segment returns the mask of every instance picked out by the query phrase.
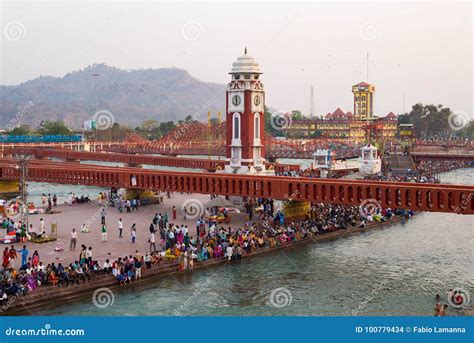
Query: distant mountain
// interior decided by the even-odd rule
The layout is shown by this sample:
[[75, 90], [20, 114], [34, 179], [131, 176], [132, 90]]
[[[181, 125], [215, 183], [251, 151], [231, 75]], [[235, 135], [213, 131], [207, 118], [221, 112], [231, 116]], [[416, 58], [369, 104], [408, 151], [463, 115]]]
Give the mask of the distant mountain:
[[[8, 123], [37, 125], [44, 120], [64, 120], [71, 128], [81, 128], [84, 120], [91, 120], [96, 110], [96, 98], [97, 100], [97, 110], [105, 110], [112, 113], [116, 122], [134, 127], [140, 124], [147, 119], [154, 119], [158, 121], [176, 121], [190, 115], [201, 121], [207, 120], [207, 111], [210, 111], [215, 118], [217, 111], [225, 112], [225, 85], [200, 81], [184, 70], [175, 68], [123, 70], [102, 64], [95, 64], [84, 69], [70, 73], [61, 78], [44, 76], [28, 81], [16, 86], [0, 86], [0, 124], [3, 128]], [[94, 77], [97, 82], [95, 92]]]

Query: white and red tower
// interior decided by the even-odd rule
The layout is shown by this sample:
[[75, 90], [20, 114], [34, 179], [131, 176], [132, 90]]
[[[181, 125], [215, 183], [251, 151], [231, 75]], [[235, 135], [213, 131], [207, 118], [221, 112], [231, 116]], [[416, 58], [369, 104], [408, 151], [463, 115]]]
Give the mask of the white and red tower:
[[233, 64], [230, 74], [232, 78], [230, 83], [227, 85], [226, 96], [226, 162], [225, 171], [229, 173], [249, 174], [260, 173], [266, 173], [265, 166], [264, 106], [265, 102], [265, 98], [264, 87], [260, 80], [261, 73], [257, 62], [251, 56], [247, 55], [247, 49], [245, 49], [244, 55], [240, 56]]

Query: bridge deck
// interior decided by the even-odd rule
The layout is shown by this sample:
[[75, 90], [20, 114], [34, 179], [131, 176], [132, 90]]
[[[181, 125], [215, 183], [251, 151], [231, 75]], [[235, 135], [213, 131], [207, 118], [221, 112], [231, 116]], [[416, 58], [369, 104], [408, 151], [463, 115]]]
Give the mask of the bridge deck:
[[[274, 176], [226, 174], [216, 173], [159, 171], [139, 168], [111, 167], [73, 163], [62, 163], [39, 160], [29, 161], [28, 177], [30, 181], [110, 187], [116, 187], [209, 194], [218, 194], [226, 196], [258, 197], [285, 200], [319, 202], [352, 205], [362, 205], [368, 202], [384, 207], [412, 209], [418, 211], [446, 212], [468, 214], [474, 214], [474, 186], [437, 184], [401, 183], [383, 182], [379, 181], [301, 178]], [[15, 166], [16, 160], [3, 158], [0, 162], [0, 179], [19, 179], [19, 170]]]

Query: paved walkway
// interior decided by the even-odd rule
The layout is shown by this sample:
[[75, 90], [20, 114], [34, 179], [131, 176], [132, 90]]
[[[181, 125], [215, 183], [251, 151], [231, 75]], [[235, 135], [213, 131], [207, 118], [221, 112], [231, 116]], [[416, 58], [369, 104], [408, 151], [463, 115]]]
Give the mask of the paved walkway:
[[[193, 194], [182, 194], [176, 193], [169, 199], [165, 197], [164, 203], [156, 205], [147, 205], [139, 208], [139, 212], [125, 213], [120, 214], [115, 207], [106, 207], [106, 222], [108, 230], [108, 241], [102, 243], [101, 239], [99, 205], [96, 200], [86, 204], [76, 204], [72, 206], [60, 205], [54, 208], [62, 213], [52, 214], [30, 215], [29, 222], [38, 229], [40, 218], [45, 219], [47, 235], [51, 234], [50, 228], [52, 223], [57, 223], [58, 231], [58, 239], [52, 242], [39, 244], [30, 242], [13, 244], [18, 251], [26, 243], [30, 257], [36, 249], [40, 256], [40, 260], [45, 264], [53, 262], [67, 264], [78, 258], [82, 243], [93, 248], [93, 258], [101, 263], [107, 258], [114, 258], [134, 253], [136, 249], [142, 252], [149, 251], [148, 237], [149, 233], [149, 226], [155, 213], [168, 213], [171, 222], [172, 214], [172, 205], [176, 206], [177, 212], [176, 224], [187, 224], [191, 237], [196, 235], [196, 218], [189, 218], [184, 222], [181, 207], [184, 202], [194, 199], [204, 204], [210, 200], [209, 195]], [[75, 228], [78, 233], [78, 238], [75, 251], [69, 251], [71, 228]], [[244, 223], [244, 215], [233, 213], [231, 225], [240, 225]], [[134, 245], [131, 241], [131, 226], [134, 222], [137, 226], [137, 239]], [[120, 217], [124, 223], [123, 238], [119, 238], [119, 232], [117, 224]], [[80, 233], [80, 225], [87, 222], [91, 223], [89, 227], [90, 233]], [[6, 229], [0, 229], [0, 236], [4, 237]], [[56, 252], [54, 247], [61, 247], [64, 251]], [[15, 264], [17, 266], [21, 261], [19, 256]], [[5, 247], [10, 245], [0, 245], [0, 250]], [[159, 237], [157, 237], [157, 248], [159, 248]]]

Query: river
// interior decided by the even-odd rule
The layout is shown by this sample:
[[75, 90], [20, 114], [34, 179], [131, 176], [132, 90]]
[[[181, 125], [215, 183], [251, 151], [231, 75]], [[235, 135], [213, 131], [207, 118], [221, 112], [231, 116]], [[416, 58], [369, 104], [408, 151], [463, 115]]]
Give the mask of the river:
[[[435, 294], [440, 294], [443, 302], [447, 302], [446, 295], [449, 289], [459, 287], [474, 295], [473, 253], [474, 217], [436, 213], [420, 213], [407, 223], [346, 237], [333, 241], [305, 245], [246, 260], [239, 263], [186, 274], [163, 276], [154, 282], [136, 286], [129, 286], [114, 292], [114, 304], [104, 309], [97, 309], [89, 299], [76, 304], [54, 308], [40, 313], [47, 315], [83, 315], [116, 316], [156, 315], [160, 316], [179, 315], [205, 316], [214, 315], [426, 315], [432, 315]], [[454, 171], [441, 176], [444, 183], [474, 184], [473, 168]], [[449, 315], [461, 315], [461, 310], [449, 309]]]

